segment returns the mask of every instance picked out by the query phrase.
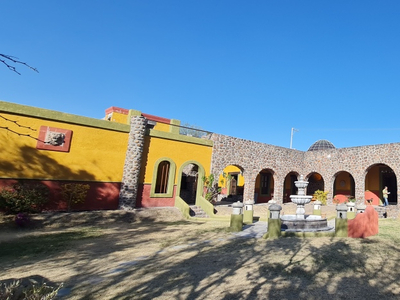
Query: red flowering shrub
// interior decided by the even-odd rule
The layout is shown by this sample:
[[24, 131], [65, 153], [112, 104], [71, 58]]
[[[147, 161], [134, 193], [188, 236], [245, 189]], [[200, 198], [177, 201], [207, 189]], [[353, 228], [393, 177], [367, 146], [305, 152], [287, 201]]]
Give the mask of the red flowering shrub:
[[37, 213], [42, 211], [45, 203], [48, 201], [49, 192], [48, 188], [44, 185], [40, 184], [16, 184], [11, 187], [4, 187], [0, 189], [0, 209], [4, 210], [7, 213], [13, 214], [22, 213]]

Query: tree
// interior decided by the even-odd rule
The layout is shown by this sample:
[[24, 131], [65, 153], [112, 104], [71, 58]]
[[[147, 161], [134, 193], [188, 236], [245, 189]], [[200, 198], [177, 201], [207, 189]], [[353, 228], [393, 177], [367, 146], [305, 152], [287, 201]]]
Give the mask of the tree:
[[0, 62], [4, 64], [8, 69], [18, 74], [19, 75], [21, 75], [22, 74], [18, 72], [16, 68], [13, 64], [19, 64], [24, 65], [34, 71], [38, 73], [39, 71], [35, 68], [26, 63], [21, 61], [16, 57], [10, 55], [2, 54], [0, 52]]

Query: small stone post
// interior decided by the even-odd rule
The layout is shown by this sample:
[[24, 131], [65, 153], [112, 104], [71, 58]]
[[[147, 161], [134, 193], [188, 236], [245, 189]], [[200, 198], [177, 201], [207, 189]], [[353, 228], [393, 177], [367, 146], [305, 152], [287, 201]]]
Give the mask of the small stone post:
[[316, 215], [321, 216], [321, 209], [322, 203], [318, 200], [317, 199], [314, 203], [314, 206], [313, 215]]
[[248, 200], [244, 205], [243, 219], [243, 223], [246, 224], [252, 224], [253, 222], [254, 209], [253, 211], [254, 200]]
[[348, 237], [348, 232], [347, 213], [347, 205], [343, 204], [339, 204], [341, 205], [337, 205], [336, 209], [337, 211], [337, 216], [335, 220], [335, 233], [336, 237]]
[[366, 205], [364, 204], [359, 204], [356, 208], [357, 210], [357, 214], [362, 213], [364, 213], [366, 209]]
[[346, 202], [347, 210], [347, 218], [350, 219], [354, 219], [356, 214], [355, 205], [355, 203], [353, 202], [348, 202], [347, 204]]
[[281, 235], [281, 227], [280, 212], [283, 208], [279, 205], [277, 204], [273, 204], [269, 206], [269, 208], [270, 214], [268, 220], [268, 231], [266, 235], [264, 235], [264, 238], [279, 238]]
[[243, 215], [242, 213], [243, 203], [242, 203], [238, 201], [238, 202], [233, 203], [232, 208], [233, 206], [230, 223], [230, 227], [231, 231], [238, 232], [242, 230], [243, 222]]

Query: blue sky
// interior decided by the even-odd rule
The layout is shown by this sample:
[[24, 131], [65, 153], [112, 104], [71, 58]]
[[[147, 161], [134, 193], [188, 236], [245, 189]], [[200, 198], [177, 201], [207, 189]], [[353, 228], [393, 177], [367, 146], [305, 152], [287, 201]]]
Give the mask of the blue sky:
[[298, 129], [293, 138], [293, 148], [306, 151], [311, 144], [320, 139], [329, 139], [337, 148], [400, 142], [400, 125], [398, 121], [400, 88], [400, 1], [320, 1], [277, 0], [250, 1], [216, 0], [92, 1], [30, 1], [2, 1], [0, 53], [12, 55], [37, 68], [38, 74], [22, 66], [17, 66], [22, 75], [17, 75], [0, 65], [0, 100], [33, 106], [96, 118], [104, 118], [104, 110], [111, 106], [140, 110], [145, 113], [181, 120], [214, 132], [289, 148], [292, 127]]

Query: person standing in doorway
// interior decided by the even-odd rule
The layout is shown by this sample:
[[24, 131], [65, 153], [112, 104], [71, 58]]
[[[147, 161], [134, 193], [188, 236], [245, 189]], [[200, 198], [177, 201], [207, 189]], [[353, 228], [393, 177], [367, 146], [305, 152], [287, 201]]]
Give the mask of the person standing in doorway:
[[383, 196], [384, 200], [384, 206], [388, 206], [388, 196], [390, 193], [388, 190], [387, 186], [385, 186], [385, 187], [382, 191]]

